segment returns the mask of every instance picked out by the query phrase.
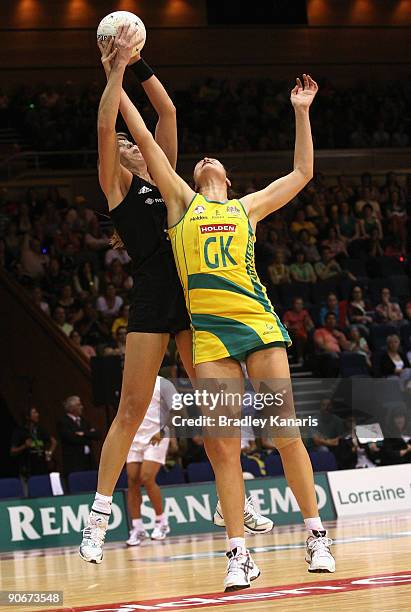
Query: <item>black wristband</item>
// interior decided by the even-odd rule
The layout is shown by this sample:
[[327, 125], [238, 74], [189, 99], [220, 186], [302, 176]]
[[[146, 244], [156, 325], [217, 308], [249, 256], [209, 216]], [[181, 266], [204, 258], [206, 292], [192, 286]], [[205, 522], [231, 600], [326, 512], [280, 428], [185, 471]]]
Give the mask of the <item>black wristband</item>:
[[150, 66], [141, 58], [141, 59], [131, 66], [132, 71], [133, 71], [140, 83], [142, 83], [150, 78], [154, 73]]

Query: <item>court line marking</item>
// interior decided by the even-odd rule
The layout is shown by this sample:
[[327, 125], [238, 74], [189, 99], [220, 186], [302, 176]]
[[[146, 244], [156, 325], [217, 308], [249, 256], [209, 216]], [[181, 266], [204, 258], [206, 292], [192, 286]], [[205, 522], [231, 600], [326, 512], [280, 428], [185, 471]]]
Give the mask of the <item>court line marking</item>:
[[[165, 610], [170, 609], [175, 611], [195, 609], [207, 606], [209, 608], [224, 605], [231, 605], [251, 602], [266, 601], [333, 594], [335, 595], [352, 591], [398, 586], [411, 583], [411, 570], [399, 573], [380, 574], [351, 578], [324, 580], [301, 584], [297, 583], [266, 588], [249, 589], [240, 592], [227, 594], [222, 592], [201, 594], [186, 596], [162, 598], [147, 600], [86, 606], [52, 609], [44, 612], [129, 612]], [[335, 607], [335, 599], [332, 606]]]
[[[175, 561], [201, 560], [225, 557], [225, 551], [220, 550], [195, 553], [189, 553], [182, 555], [175, 555], [151, 557], [142, 557], [136, 556], [130, 559], [125, 559], [130, 563], [149, 563], [166, 564]], [[410, 537], [411, 531], [405, 531], [391, 534], [384, 534], [372, 536], [355, 536], [348, 538], [341, 538], [333, 540], [335, 545], [348, 544], [357, 542], [384, 541]], [[300, 550], [305, 549], [305, 542], [297, 544], [285, 544], [268, 546], [252, 547], [248, 549], [252, 554], [259, 553], [272, 552], [288, 550]], [[15, 580], [23, 580], [32, 578], [36, 578], [38, 574], [25, 574], [17, 576], [11, 575], [6, 577]], [[111, 569], [105, 568], [105, 573], [116, 573], [124, 570], [121, 568], [115, 568]], [[46, 572], [47, 577], [65, 575], [65, 572]], [[73, 550], [62, 549], [60, 554], [67, 553], [71, 555], [78, 552], [77, 548]], [[42, 551], [38, 551], [46, 553], [37, 556], [43, 557], [47, 557], [47, 548]], [[130, 549], [123, 547], [124, 552]], [[112, 550], [118, 550], [118, 548], [112, 548]], [[148, 547], [141, 547], [146, 550]]]

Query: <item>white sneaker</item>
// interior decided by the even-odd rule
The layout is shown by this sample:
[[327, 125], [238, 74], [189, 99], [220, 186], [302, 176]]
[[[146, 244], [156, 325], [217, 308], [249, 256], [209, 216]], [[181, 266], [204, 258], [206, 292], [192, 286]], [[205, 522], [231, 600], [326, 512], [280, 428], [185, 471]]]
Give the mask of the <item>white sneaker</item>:
[[130, 531], [129, 538], [126, 542], [127, 546], [137, 546], [141, 545], [143, 541], [149, 537], [149, 535], [145, 530], [141, 530], [136, 528], [134, 528]]
[[170, 528], [168, 524], [169, 523], [159, 523], [157, 524], [156, 524], [151, 534], [151, 539], [154, 540], [164, 540], [166, 537], [170, 532]]
[[109, 517], [97, 513], [91, 512], [86, 526], [83, 530], [83, 538], [79, 550], [80, 557], [87, 562], [98, 564], [102, 562], [103, 556], [103, 549], [106, 532], [108, 525], [108, 521]]
[[235, 548], [228, 556], [227, 554], [228, 560], [227, 572], [224, 581], [224, 586], [225, 592], [236, 591], [250, 587], [250, 582], [251, 578], [250, 574], [252, 566], [252, 562], [248, 550], [246, 550]]
[[[253, 502], [251, 497], [248, 497], [245, 502], [244, 513], [244, 529], [247, 533], [256, 534], [261, 534], [269, 532], [273, 529], [274, 525], [272, 520], [258, 513], [254, 507]], [[225, 523], [220, 502], [219, 500], [218, 500], [213, 519], [214, 524], [221, 527], [225, 527]]]
[[332, 540], [328, 537], [326, 531], [317, 531], [313, 530], [308, 538], [306, 542], [306, 552], [305, 559], [309, 566], [308, 571], [312, 573], [334, 573], [336, 568], [334, 559], [330, 551], [330, 547], [332, 544]]
[[[257, 565], [253, 559], [250, 553], [249, 553], [251, 565], [249, 576], [251, 582], [255, 580], [259, 577], [261, 573], [258, 566]], [[233, 555], [232, 551], [228, 551], [230, 552], [226, 552], [226, 557], [230, 560]]]

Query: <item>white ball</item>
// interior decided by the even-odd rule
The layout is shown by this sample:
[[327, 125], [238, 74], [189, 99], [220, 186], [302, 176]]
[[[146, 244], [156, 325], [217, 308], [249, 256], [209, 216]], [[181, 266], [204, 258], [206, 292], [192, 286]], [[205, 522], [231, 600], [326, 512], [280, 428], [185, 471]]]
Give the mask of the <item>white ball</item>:
[[144, 23], [139, 17], [132, 13], [127, 11], [116, 11], [109, 14], [101, 20], [98, 26], [97, 33], [97, 41], [104, 44], [112, 37], [116, 36], [118, 28], [126, 23], [130, 22], [137, 26], [138, 30], [137, 38], [138, 42], [134, 48], [133, 51], [132, 57], [135, 57], [142, 49], [146, 40], [146, 31]]

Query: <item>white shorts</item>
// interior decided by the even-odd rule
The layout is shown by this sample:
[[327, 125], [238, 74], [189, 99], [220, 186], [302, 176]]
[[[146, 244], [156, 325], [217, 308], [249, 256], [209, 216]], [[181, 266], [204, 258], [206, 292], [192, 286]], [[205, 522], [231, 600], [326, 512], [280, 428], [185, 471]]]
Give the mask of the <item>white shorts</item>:
[[149, 445], [143, 445], [133, 442], [132, 444], [126, 460], [127, 464], [132, 462], [141, 463], [144, 461], [151, 461], [159, 463], [163, 466], [165, 464], [167, 452], [169, 444], [169, 438], [163, 438], [158, 445], [147, 444]]

